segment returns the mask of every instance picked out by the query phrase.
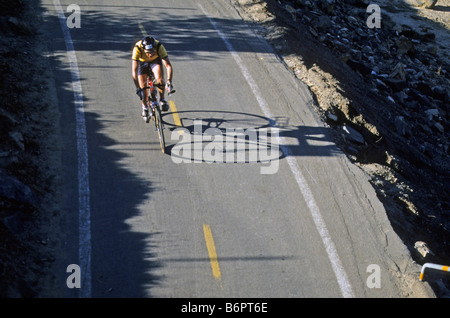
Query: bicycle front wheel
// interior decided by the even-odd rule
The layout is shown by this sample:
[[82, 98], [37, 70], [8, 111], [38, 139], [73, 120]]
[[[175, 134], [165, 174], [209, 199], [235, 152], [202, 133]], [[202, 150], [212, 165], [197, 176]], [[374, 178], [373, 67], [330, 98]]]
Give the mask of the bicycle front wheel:
[[161, 149], [164, 154], [165, 152], [165, 145], [164, 130], [164, 126], [162, 120], [160, 107], [158, 105], [155, 109], [155, 122], [156, 128], [158, 135], [159, 140]]

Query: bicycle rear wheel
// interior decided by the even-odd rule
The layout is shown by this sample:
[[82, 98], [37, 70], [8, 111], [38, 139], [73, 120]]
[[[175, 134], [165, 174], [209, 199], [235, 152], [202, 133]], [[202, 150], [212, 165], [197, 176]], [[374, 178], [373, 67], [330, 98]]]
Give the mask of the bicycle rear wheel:
[[165, 144], [164, 129], [164, 125], [162, 121], [161, 112], [159, 105], [158, 104], [155, 108], [155, 124], [159, 139], [162, 152], [165, 153]]

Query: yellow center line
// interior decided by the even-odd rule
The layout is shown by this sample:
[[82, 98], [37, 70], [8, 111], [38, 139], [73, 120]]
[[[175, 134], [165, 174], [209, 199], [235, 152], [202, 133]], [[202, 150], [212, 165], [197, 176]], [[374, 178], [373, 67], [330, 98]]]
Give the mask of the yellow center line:
[[[175, 102], [172, 100], [169, 101], [169, 106], [171, 110], [174, 121], [176, 126], [178, 127], [182, 127], [181, 121], [176, 106]], [[179, 135], [181, 135], [183, 134], [183, 130], [178, 130]]]
[[146, 36], [147, 34], [147, 33], [144, 27], [140, 21], [139, 23], [139, 27], [141, 31], [143, 36]]
[[221, 280], [221, 274], [219, 265], [217, 257], [216, 250], [211, 230], [210, 226], [204, 223], [203, 228], [204, 234], [207, 248], [210, 260], [213, 275], [216, 280]]

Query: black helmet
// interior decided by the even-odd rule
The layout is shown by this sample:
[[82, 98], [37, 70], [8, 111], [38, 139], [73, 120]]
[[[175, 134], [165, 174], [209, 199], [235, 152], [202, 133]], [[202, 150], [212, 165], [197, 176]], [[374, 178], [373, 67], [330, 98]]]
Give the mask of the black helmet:
[[156, 42], [154, 38], [150, 36], [146, 36], [142, 41], [142, 45], [144, 49], [144, 51], [150, 51], [156, 48]]

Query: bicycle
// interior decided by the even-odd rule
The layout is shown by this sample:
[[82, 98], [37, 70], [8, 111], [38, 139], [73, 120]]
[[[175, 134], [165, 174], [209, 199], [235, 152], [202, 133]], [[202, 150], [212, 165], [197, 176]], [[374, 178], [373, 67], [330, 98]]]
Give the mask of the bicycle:
[[151, 117], [155, 123], [155, 128], [157, 132], [162, 152], [165, 153], [164, 124], [162, 120], [161, 109], [160, 104], [158, 100], [158, 89], [154, 84], [154, 80], [153, 75], [148, 76], [147, 85], [148, 86], [143, 89], [147, 89], [148, 94], [147, 99], [147, 109], [149, 109], [148, 104], [150, 104], [150, 108], [151, 112], [147, 111], [145, 117], [144, 115], [144, 120], [148, 123]]

